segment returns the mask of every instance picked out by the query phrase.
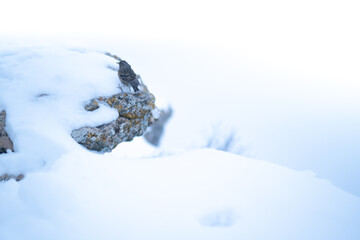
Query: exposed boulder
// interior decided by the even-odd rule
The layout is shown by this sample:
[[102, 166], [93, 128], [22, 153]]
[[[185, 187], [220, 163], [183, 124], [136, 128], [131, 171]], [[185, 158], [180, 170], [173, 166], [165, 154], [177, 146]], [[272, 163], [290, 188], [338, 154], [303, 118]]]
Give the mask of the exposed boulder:
[[138, 92], [134, 93], [121, 93], [108, 97], [100, 97], [90, 100], [85, 106], [86, 111], [93, 111], [99, 108], [99, 104], [107, 105], [117, 110], [120, 116], [115, 120], [106, 124], [94, 127], [86, 126], [72, 131], [71, 136], [80, 144], [90, 150], [101, 152], [110, 152], [120, 143], [126, 141], [131, 141], [134, 137], [142, 135], [146, 130], [155, 120], [155, 116], [154, 111], [156, 111], [155, 104], [155, 98], [150, 92]]
[[158, 147], [160, 145], [160, 141], [162, 137], [164, 130], [164, 128], [166, 124], [172, 115], [172, 111], [173, 112], [171, 107], [165, 110], [161, 108], [159, 116], [155, 121], [150, 127], [144, 135], [145, 140], [154, 146]]
[[0, 113], [0, 154], [5, 153], [7, 153], [7, 149], [8, 150], [14, 151], [13, 147], [13, 143], [9, 137], [5, 130], [6, 124], [6, 114], [5, 110], [2, 110]]

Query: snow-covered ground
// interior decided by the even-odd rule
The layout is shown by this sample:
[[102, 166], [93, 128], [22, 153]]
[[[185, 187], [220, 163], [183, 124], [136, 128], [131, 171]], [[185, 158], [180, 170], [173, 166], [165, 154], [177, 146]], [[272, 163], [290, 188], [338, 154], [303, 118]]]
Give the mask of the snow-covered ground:
[[[311, 172], [298, 172], [272, 164], [214, 150], [196, 150], [168, 157], [137, 159], [124, 159], [112, 154], [99, 155], [82, 150], [66, 153], [54, 163], [51, 169], [28, 174], [24, 180], [18, 183], [13, 181], [0, 184], [1, 213], [0, 224], [1, 240], [20, 239], [144, 239], [291, 239], [358, 239], [360, 231], [357, 225], [360, 214], [360, 200], [353, 196], [335, 187], [327, 181], [316, 179]], [[137, 142], [138, 148], [143, 145]]]
[[[192, 61], [177, 52], [174, 56], [183, 56], [179, 58], [164, 56], [172, 52], [157, 49], [158, 61], [150, 61], [151, 56], [143, 49], [118, 49], [114, 48], [114, 53], [129, 57], [129, 62], [159, 99], [158, 104], [165, 106], [170, 103], [174, 109], [174, 116], [167, 128], [162, 147], [156, 150], [139, 138], [132, 142], [120, 144], [112, 153], [100, 154], [87, 151], [76, 143], [69, 135], [72, 129], [85, 125], [96, 125], [116, 119], [117, 113], [104, 106], [94, 112], [88, 113], [82, 108], [85, 101], [96, 96], [113, 94], [118, 91], [117, 73], [106, 67], [115, 65], [114, 60], [91, 48], [45, 47], [5, 45], [0, 49], [0, 105], [8, 110], [7, 130], [15, 145], [15, 153], [0, 155], [0, 172], [25, 173], [25, 180], [18, 182], [12, 181], [0, 183], [0, 240], [28, 239], [264, 239], [358, 239], [360, 232], [357, 223], [360, 219], [360, 199], [336, 187], [327, 180], [317, 178], [312, 171], [297, 171], [267, 162], [243, 157], [229, 153], [202, 148], [210, 138], [234, 128], [238, 132], [241, 142], [232, 151], [251, 155], [251, 146], [246, 145], [246, 141], [260, 145], [252, 147], [262, 150], [262, 158], [278, 156], [269, 154], [263, 148], [273, 135], [271, 148], [283, 146], [275, 151], [291, 161], [291, 151], [300, 152], [291, 148], [291, 143], [284, 144], [283, 134], [275, 132], [293, 130], [296, 126], [301, 130], [290, 133], [299, 133], [305, 129], [312, 130], [312, 124], [322, 123], [322, 118], [315, 118], [315, 123], [310, 122], [317, 108], [301, 97], [303, 92], [286, 92], [292, 86], [283, 82], [272, 81], [273, 85], [259, 85], [260, 80], [249, 74], [249, 78], [238, 78], [237, 72], [224, 71], [232, 67], [205, 56], [198, 56], [193, 52]], [[303, 138], [293, 140], [298, 143], [305, 140], [314, 141], [311, 136], [319, 137], [318, 133], [305, 132]], [[220, 121], [225, 125], [224, 129], [211, 129], [212, 125]], [[304, 122], [297, 119], [299, 110], [303, 110]], [[285, 91], [270, 91], [280, 86], [286, 87]], [[300, 135], [288, 136], [288, 142]], [[141, 55], [135, 51], [141, 51], [144, 57], [136, 58]]]
[[[348, 49], [349, 56], [336, 55], [329, 57], [318, 52], [308, 53], [309, 59], [298, 53], [284, 55], [280, 48], [278, 53], [270, 52], [267, 61], [238, 51], [215, 49], [193, 45], [137, 45], [132, 48], [131, 43], [113, 48], [126, 56], [130, 56], [141, 71], [143, 77], [157, 96], [167, 99], [174, 106], [174, 117], [170, 122], [163, 142], [165, 147], [183, 146], [194, 148], [206, 145], [210, 136], [227, 137], [231, 131], [236, 133], [237, 142], [230, 151], [250, 157], [268, 161], [299, 170], [312, 170], [320, 177], [328, 179], [337, 186], [360, 197], [359, 173], [360, 167], [360, 130], [359, 126], [360, 114], [358, 107], [360, 100], [359, 72], [353, 64], [358, 62], [354, 55], [360, 51]], [[186, 131], [178, 126], [186, 126]], [[281, 54], [282, 58], [275, 54]]]

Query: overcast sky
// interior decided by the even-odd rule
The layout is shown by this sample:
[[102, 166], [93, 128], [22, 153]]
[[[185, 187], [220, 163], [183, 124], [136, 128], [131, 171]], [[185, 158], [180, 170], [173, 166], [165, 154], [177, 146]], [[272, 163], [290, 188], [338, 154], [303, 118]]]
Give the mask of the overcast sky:
[[150, 1], [138, 0], [119, 1], [109, 0], [96, 1], [74, 0], [51, 1], [45, 0], [13, 0], [2, 2], [0, 12], [0, 34], [4, 36], [37, 36], [98, 37], [175, 44], [200, 44], [204, 46], [212, 46], [251, 56], [255, 58], [283, 66], [291, 70], [303, 70], [316, 72], [320, 74], [345, 78], [349, 81], [360, 76], [358, 72], [360, 49], [359, 45], [360, 39], [359, 28], [360, 18], [358, 1], [333, 1], [313, 0], [293, 1], [279, 0], [267, 1], [263, 0], [241, 1], [224, 0], [220, 1], [187, 0], [177, 1], [154, 0]]

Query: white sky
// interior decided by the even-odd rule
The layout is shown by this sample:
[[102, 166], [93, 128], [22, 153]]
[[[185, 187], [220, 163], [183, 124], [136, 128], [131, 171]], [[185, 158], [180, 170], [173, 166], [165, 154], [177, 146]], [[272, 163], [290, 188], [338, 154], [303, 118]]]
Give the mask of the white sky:
[[150, 1], [138, 0], [118, 1], [108, 0], [98, 1], [72, 0], [54, 1], [42, 0], [24, 1], [14, 0], [8, 1], [2, 0], [0, 14], [0, 34], [4, 36], [21, 36], [25, 35], [38, 36], [96, 37], [128, 39], [146, 42], [158, 42], [174, 44], [200, 44], [206, 46], [213, 46], [251, 56], [263, 61], [281, 65], [290, 69], [310, 71], [333, 76], [352, 78], [356, 75], [356, 80], [360, 76], [358, 72], [360, 49], [359, 45], [360, 39], [359, 29], [360, 17], [359, 1], [324, 1], [320, 0], [288, 1], [281, 0], [269, 1], [256, 0], [248, 1], [234, 1], [228, 0], [216, 1], [188, 0], [176, 1], [154, 0]]

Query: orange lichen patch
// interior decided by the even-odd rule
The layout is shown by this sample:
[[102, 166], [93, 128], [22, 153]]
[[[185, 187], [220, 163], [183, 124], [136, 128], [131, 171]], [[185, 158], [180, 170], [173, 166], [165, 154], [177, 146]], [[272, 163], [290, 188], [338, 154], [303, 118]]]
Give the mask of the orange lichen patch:
[[149, 111], [143, 110], [141, 111], [133, 112], [121, 113], [121, 116], [128, 119], [136, 119], [143, 120], [145, 115], [149, 113]]
[[90, 103], [86, 104], [84, 108], [85, 108], [85, 110], [89, 111], [93, 111], [99, 108], [99, 104], [94, 98]]
[[87, 135], [87, 139], [88, 137], [89, 139], [93, 137], [97, 138], [99, 136], [97, 134], [89, 132]]
[[151, 109], [155, 109], [155, 104], [152, 100], [151, 102], [149, 102], [148, 106], [152, 107], [151, 108]]
[[115, 106], [115, 107], [118, 111], [122, 110], [123, 106], [124, 105], [119, 105], [121, 104]]
[[123, 114], [121, 114], [121, 116], [126, 118], [129, 119], [133, 119], [138, 117], [134, 114], [130, 112], [127, 113]]
[[113, 106], [115, 101], [116, 102], [117, 102], [117, 98], [116, 97], [113, 97], [109, 98], [105, 101], [111, 106]]
[[150, 111], [145, 109], [141, 109], [136, 111], [130, 112], [125, 112], [125, 113], [123, 112], [120, 114], [121, 116], [126, 118], [129, 119], [139, 119], [143, 120], [146, 115], [150, 114]]

